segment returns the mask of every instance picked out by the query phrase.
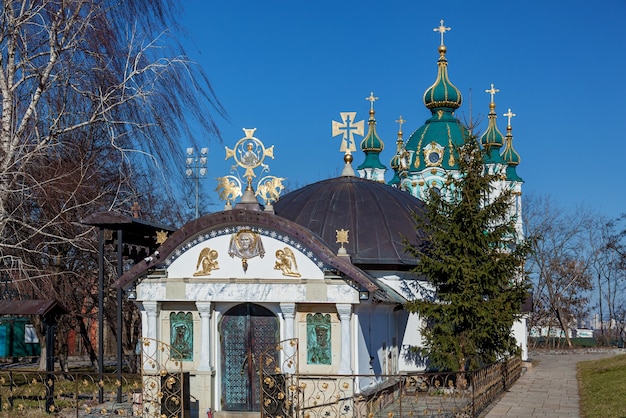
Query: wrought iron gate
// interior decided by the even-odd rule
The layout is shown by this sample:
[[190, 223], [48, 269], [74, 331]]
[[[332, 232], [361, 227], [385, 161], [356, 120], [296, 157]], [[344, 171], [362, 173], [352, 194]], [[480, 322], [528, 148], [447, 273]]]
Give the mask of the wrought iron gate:
[[[157, 340], [144, 337], [141, 341], [141, 366], [142, 384], [141, 399], [133, 399], [133, 415], [147, 418], [182, 418], [185, 407], [184, 379], [181, 354], [169, 345]], [[133, 395], [139, 398], [139, 394]]]
[[295, 416], [299, 403], [300, 392], [298, 378], [298, 339], [293, 338], [279, 342], [276, 347], [265, 351], [261, 354], [260, 361], [261, 403], [261, 418], [285, 418]]

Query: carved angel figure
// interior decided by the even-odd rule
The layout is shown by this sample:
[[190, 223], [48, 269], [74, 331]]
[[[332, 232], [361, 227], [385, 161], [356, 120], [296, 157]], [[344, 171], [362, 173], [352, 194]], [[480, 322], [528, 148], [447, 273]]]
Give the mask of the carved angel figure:
[[218, 185], [216, 189], [220, 198], [230, 204], [232, 200], [242, 195], [241, 189], [241, 185], [239, 181], [236, 177], [232, 176], [226, 176], [218, 178]]
[[272, 176], [267, 176], [259, 182], [257, 188], [256, 195], [261, 197], [266, 203], [276, 202], [279, 198], [281, 193], [284, 188], [282, 181], [286, 179]]
[[281, 270], [284, 276], [295, 277], [301, 277], [301, 275], [298, 271], [298, 269], [294, 253], [290, 248], [286, 247], [284, 249], [280, 249], [276, 251], [275, 256], [276, 254], [275, 270]]
[[199, 255], [197, 264], [196, 269], [197, 270], [193, 275], [194, 277], [201, 276], [210, 275], [211, 271], [219, 269], [219, 265], [217, 260], [218, 256], [218, 252], [216, 250], [212, 250], [208, 247], [204, 247], [201, 251]]

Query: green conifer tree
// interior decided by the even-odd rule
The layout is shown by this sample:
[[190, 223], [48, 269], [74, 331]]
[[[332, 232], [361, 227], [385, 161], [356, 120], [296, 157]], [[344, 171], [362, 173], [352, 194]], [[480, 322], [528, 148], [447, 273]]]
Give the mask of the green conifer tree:
[[513, 200], [513, 191], [507, 188], [496, 195], [495, 185], [501, 174], [486, 173], [483, 152], [475, 137], [470, 137], [456, 152], [460, 176], [450, 177], [445, 188], [441, 190], [432, 189], [423, 214], [416, 214], [417, 230], [423, 244], [418, 246], [407, 244], [407, 251], [419, 259], [414, 271], [425, 280], [412, 282], [421, 297], [407, 303], [406, 308], [411, 312], [419, 314], [423, 320], [422, 335], [425, 341], [422, 351], [433, 368], [459, 371], [472, 370], [519, 351], [511, 330], [514, 321], [520, 317], [521, 306], [527, 295], [528, 285], [522, 268], [530, 247], [527, 240], [522, 241], [516, 236], [515, 221], [510, 211]]

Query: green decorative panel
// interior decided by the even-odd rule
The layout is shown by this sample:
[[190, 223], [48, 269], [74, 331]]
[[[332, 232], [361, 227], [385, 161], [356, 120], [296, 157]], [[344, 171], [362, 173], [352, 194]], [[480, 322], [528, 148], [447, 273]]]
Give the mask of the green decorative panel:
[[193, 360], [193, 324], [192, 313], [179, 312], [170, 314], [170, 329], [172, 353], [172, 358], [175, 359], [189, 361]]
[[331, 323], [330, 314], [315, 313], [307, 315], [307, 364], [330, 365], [332, 356], [331, 349]]

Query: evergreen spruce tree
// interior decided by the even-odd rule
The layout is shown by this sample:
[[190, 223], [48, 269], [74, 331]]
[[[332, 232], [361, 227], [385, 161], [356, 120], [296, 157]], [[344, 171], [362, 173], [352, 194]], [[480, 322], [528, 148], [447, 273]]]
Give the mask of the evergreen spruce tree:
[[438, 369], [459, 371], [472, 370], [505, 356], [516, 354], [519, 350], [511, 330], [514, 321], [520, 317], [520, 310], [528, 290], [528, 282], [523, 276], [522, 266], [530, 248], [528, 241], [519, 242], [510, 210], [514, 197], [511, 189], [497, 191], [494, 187], [501, 174], [486, 173], [483, 152], [475, 137], [470, 137], [456, 152], [460, 176], [448, 178], [447, 186], [442, 190], [432, 189], [423, 214], [416, 214], [417, 231], [423, 243], [420, 247], [407, 244], [407, 251], [418, 259], [414, 272], [424, 278], [425, 282], [412, 282], [421, 297], [406, 304], [407, 309], [420, 315], [423, 320], [422, 335], [425, 341], [422, 353], [426, 355], [431, 366]]

